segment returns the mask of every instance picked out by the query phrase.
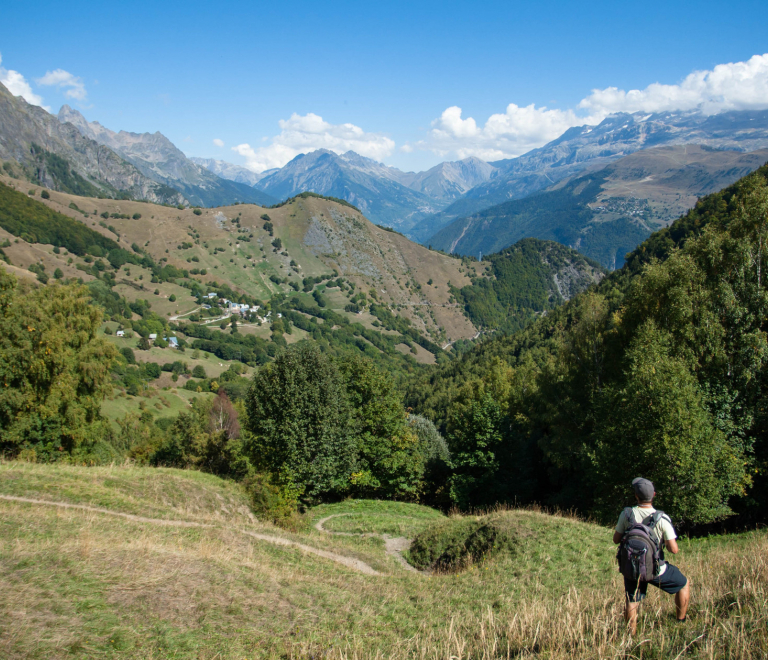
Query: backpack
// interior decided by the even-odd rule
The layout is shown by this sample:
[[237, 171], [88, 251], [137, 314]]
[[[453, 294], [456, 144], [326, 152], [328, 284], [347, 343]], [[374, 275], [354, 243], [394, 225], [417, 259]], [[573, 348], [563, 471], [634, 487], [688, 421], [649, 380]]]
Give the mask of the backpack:
[[655, 511], [640, 523], [636, 523], [631, 509], [624, 509], [630, 525], [625, 532], [618, 549], [617, 556], [619, 571], [626, 578], [634, 582], [648, 582], [658, 578], [660, 569], [663, 564], [662, 551], [653, 532], [656, 526], [665, 514], [661, 511]]

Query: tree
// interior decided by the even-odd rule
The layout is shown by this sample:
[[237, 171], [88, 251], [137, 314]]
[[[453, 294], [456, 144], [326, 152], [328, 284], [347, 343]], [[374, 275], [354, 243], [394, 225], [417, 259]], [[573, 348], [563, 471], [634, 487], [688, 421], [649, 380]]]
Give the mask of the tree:
[[277, 485], [307, 501], [318, 501], [322, 496], [347, 492], [354, 462], [354, 442], [350, 434], [348, 405], [341, 376], [330, 358], [321, 352], [315, 343], [301, 342], [292, 346], [256, 373], [246, 400], [248, 415], [247, 427], [254, 437], [251, 452], [251, 462], [271, 474]]
[[0, 383], [5, 384], [0, 390], [0, 450], [15, 453], [25, 447], [33, 449], [40, 457], [51, 459], [63, 452], [74, 454], [85, 451], [99, 440], [106, 430], [99, 413], [101, 402], [110, 388], [110, 369], [117, 355], [116, 349], [97, 334], [103, 316], [100, 308], [91, 304], [87, 289], [81, 286], [57, 284], [35, 290], [20, 290], [16, 280], [0, 267]]
[[627, 353], [627, 366], [624, 384], [606, 388], [600, 398], [597, 414], [596, 443], [593, 452], [593, 483], [598, 494], [597, 509], [614, 512], [626, 501], [627, 482], [631, 477], [640, 475], [653, 481], [658, 494], [657, 505], [679, 520], [691, 523], [707, 523], [729, 515], [728, 499], [734, 495], [742, 494], [749, 482], [745, 457], [716, 426], [707, 408], [698, 383], [683, 361], [670, 355], [671, 337], [650, 321], [641, 328]]
[[56, 268], [53, 275], [54, 279], [59, 280], [63, 278], [63, 272], [60, 268]]
[[175, 294], [171, 294], [169, 297], [169, 301], [171, 302], [175, 302], [177, 298], [176, 298]]
[[129, 347], [125, 347], [121, 349], [120, 348], [120, 352], [125, 359], [127, 364], [131, 365], [136, 364], [135, 356], [133, 350]]
[[345, 385], [348, 407], [351, 413], [349, 424], [355, 443], [357, 465], [351, 479], [358, 494], [401, 499], [417, 499], [422, 489], [425, 466], [425, 458], [419, 437], [409, 425], [407, 415], [402, 405], [402, 398], [390, 374], [376, 368], [369, 359], [354, 357], [341, 362], [340, 369]]
[[282, 242], [280, 238], [278, 237], [279, 238], [275, 238], [272, 242], [272, 246], [276, 249], [282, 249]]
[[204, 379], [208, 376], [206, 376], [205, 368], [201, 365], [196, 365], [191, 373], [194, 378], [199, 378]]
[[148, 350], [152, 347], [151, 346], [147, 337], [141, 337], [138, 342], [138, 344], [137, 348], [141, 350]]

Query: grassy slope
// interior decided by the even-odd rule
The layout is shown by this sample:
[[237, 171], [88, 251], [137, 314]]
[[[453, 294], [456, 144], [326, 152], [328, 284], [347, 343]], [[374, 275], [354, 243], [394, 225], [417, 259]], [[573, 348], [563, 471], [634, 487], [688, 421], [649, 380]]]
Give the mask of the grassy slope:
[[[140, 202], [87, 198], [51, 191], [49, 201], [40, 197], [41, 187], [0, 175], [0, 181], [25, 193], [33, 189], [35, 199], [49, 207], [82, 222], [95, 231], [116, 241], [118, 237], [98, 222], [114, 227], [120, 235], [119, 245], [129, 250], [134, 242], [145, 248], [157, 262], [163, 258], [179, 268], [208, 270], [204, 281], [226, 282], [235, 289], [265, 301], [276, 292], [294, 293], [287, 285], [275, 285], [269, 276], [288, 277], [299, 283], [306, 276], [328, 275], [335, 269], [366, 293], [373, 287], [382, 301], [401, 306], [399, 313], [409, 318], [420, 331], [438, 333], [442, 331], [449, 340], [472, 337], [476, 331], [457, 305], [450, 303], [449, 282], [458, 287], [469, 284], [469, 273], [460, 261], [428, 250], [397, 234], [379, 229], [353, 209], [317, 198], [301, 199], [276, 209], [266, 209], [249, 204], [203, 210], [199, 217], [190, 209], [183, 210]], [[190, 311], [192, 301], [187, 292], [178, 292], [179, 286], [151, 284], [149, 271], [129, 265], [130, 275], [121, 269], [116, 290], [131, 300], [143, 298], [153, 303], [152, 309], [166, 315]], [[42, 258], [49, 275], [59, 266], [65, 275], [93, 279], [73, 267], [82, 260], [67, 254], [54, 255], [51, 246], [17, 243], [5, 232], [0, 234], [0, 242], [8, 235], [14, 245], [5, 249], [13, 264], [25, 268]], [[305, 236], [313, 217], [326, 228], [336, 253], [306, 245]], [[268, 213], [274, 226], [274, 235], [283, 241], [283, 251], [274, 252], [260, 215]], [[229, 222], [219, 222], [216, 217], [235, 218], [241, 213], [241, 227], [254, 235], [250, 242], [238, 241], [237, 228]], [[105, 211], [131, 215], [141, 213], [141, 219], [103, 219], [98, 215]], [[333, 308], [343, 315], [348, 299], [340, 295]], [[201, 235], [198, 246], [190, 235], [190, 226]], [[299, 274], [290, 269], [291, 259], [300, 265]], [[176, 304], [166, 301], [172, 292], [178, 296]], [[73, 202], [89, 216], [68, 207]], [[178, 249], [184, 242], [193, 244], [192, 248]], [[351, 320], [361, 321], [357, 315], [348, 314]], [[354, 231], [348, 231], [350, 222], [355, 222]], [[198, 262], [187, 262], [194, 256]]]
[[[0, 493], [89, 504], [152, 517], [202, 521], [215, 526], [207, 529], [162, 527], [93, 513], [0, 500], [0, 656], [11, 658], [107, 657], [114, 658], [372, 657], [523, 657], [576, 658], [613, 657], [674, 658], [686, 649], [685, 658], [764, 657], [768, 647], [765, 558], [768, 540], [764, 532], [681, 542], [680, 566], [693, 580], [693, 605], [689, 624], [674, 625], [672, 600], [653, 590], [642, 612], [640, 631], [634, 642], [627, 637], [619, 619], [622, 597], [608, 528], [528, 510], [504, 512], [521, 532], [518, 552], [479, 562], [461, 574], [428, 576], [406, 572], [384, 553], [381, 539], [323, 535], [310, 524], [333, 513], [352, 513], [325, 524], [338, 531], [417, 532], [442, 515], [421, 506], [394, 503], [346, 502], [311, 510], [305, 530], [292, 535], [252, 521], [245, 509], [245, 501], [235, 486], [201, 473], [126, 467], [88, 468], [0, 463]], [[385, 575], [368, 576], [292, 548], [275, 547], [240, 534], [235, 529], [260, 530], [363, 559]]]

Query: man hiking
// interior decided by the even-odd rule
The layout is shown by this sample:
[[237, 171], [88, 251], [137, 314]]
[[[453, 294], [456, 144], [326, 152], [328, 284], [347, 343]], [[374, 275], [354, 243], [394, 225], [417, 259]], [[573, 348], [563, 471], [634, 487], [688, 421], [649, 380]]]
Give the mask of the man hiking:
[[689, 582], [677, 567], [664, 561], [664, 548], [676, 555], [679, 551], [674, 529], [670, 518], [662, 512], [657, 512], [652, 503], [656, 494], [652, 482], [641, 477], [631, 481], [638, 506], [625, 508], [619, 518], [613, 537], [614, 543], [620, 546], [618, 555], [620, 570], [624, 577], [626, 595], [624, 616], [629, 625], [632, 635], [636, 632], [639, 604], [646, 597], [647, 585], [651, 584], [669, 594], [674, 594], [678, 621], [683, 623], [686, 619], [690, 596]]

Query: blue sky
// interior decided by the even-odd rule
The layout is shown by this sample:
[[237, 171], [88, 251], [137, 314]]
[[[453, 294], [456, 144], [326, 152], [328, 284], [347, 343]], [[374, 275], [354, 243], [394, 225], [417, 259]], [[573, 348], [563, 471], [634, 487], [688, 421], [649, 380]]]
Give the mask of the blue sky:
[[[161, 131], [189, 155], [210, 156], [260, 169], [280, 165], [299, 152], [325, 146], [340, 151], [350, 148], [403, 169], [424, 169], [443, 160], [475, 155], [488, 160], [516, 155], [551, 139], [574, 123], [594, 122], [611, 111], [705, 107], [709, 113], [731, 108], [768, 107], [768, 58], [750, 59], [768, 53], [768, 2], [665, 2], [619, 3], [511, 2], [259, 3], [210, 2], [56, 3], [41, 1], [32, 9], [20, 2], [4, 3], [0, 25], [0, 79], [27, 85], [28, 95], [54, 112], [65, 102], [113, 130]], [[690, 78], [692, 71], [713, 71], [712, 75]], [[671, 87], [647, 89], [656, 82]], [[619, 92], [591, 93], [615, 87]], [[748, 63], [727, 69], [727, 63]], [[628, 96], [620, 91], [640, 90]]]

